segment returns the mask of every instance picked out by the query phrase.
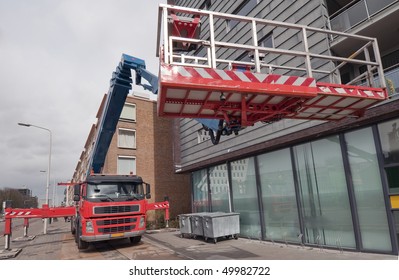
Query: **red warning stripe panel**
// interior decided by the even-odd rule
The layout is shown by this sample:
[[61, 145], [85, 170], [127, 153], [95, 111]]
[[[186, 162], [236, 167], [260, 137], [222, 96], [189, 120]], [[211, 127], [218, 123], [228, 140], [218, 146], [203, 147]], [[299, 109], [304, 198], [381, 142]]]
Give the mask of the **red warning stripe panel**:
[[4, 215], [6, 219], [9, 218], [36, 218], [57, 217], [72, 216], [74, 215], [76, 210], [75, 207], [70, 206], [72, 207], [58, 207], [50, 208], [46, 207], [40, 208], [33, 208], [28, 210], [26, 209], [11, 208], [7, 208]]
[[160, 86], [158, 96], [158, 115], [176, 118], [201, 118], [224, 119], [228, 122], [239, 123], [243, 126], [250, 126], [259, 121], [274, 121], [284, 118], [326, 120], [339, 120], [346, 117], [361, 116], [367, 108], [387, 98], [387, 94], [384, 89], [323, 83], [316, 83], [313, 78], [257, 73], [195, 67], [175, 66], [162, 64], [160, 74]]
[[160, 87], [173, 87], [180, 88], [217, 90], [227, 92], [231, 91], [244, 93], [248, 92], [261, 93], [273, 93], [279, 95], [293, 95], [307, 97], [312, 97], [316, 96], [317, 92], [316, 82], [313, 78], [299, 77], [258, 73], [244, 72], [197, 67], [175, 66], [162, 64], [160, 74]]
[[387, 93], [385, 89], [379, 88], [374, 88], [359, 86], [344, 85], [340, 84], [316, 83], [320, 94], [336, 95], [343, 96], [360, 98], [384, 100], [387, 99]]
[[32, 215], [32, 211], [14, 211], [8, 212], [6, 211], [4, 215], [7, 216], [20, 217], [24, 217]]
[[169, 209], [170, 206], [168, 201], [164, 201], [164, 202], [151, 203], [147, 204], [146, 209], [146, 211], [150, 210], [165, 209]]
[[[315, 97], [318, 91], [315, 80], [312, 78], [256, 73], [214, 69], [210, 68], [175, 66], [165, 64], [161, 64], [160, 73], [160, 85], [158, 95], [158, 115], [163, 116], [185, 118], [219, 118], [226, 119], [228, 115], [240, 119], [243, 114], [248, 116], [249, 123], [244, 119], [244, 123], [251, 125], [256, 122], [257, 116], [260, 112], [268, 111], [268, 114], [272, 114], [266, 104], [262, 107], [257, 106], [269, 99], [273, 106], [286, 97], [294, 97], [307, 100]], [[273, 96], [280, 96], [280, 98], [273, 98]], [[246, 98], [245, 103], [242, 98]], [[253, 105], [257, 105], [254, 110]], [[262, 120], [266, 116], [261, 116]]]
[[317, 83], [319, 94], [318, 96], [305, 102], [300, 110], [296, 114], [288, 117], [307, 119], [328, 120], [339, 120], [348, 117], [359, 117], [363, 115], [366, 109], [387, 98], [387, 93], [385, 89], [379, 88], [375, 88], [337, 84]]

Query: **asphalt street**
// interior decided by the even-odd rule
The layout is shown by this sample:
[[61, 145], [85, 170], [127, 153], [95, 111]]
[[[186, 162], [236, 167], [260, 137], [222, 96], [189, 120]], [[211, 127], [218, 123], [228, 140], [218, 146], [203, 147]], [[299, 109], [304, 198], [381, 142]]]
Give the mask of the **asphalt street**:
[[[393, 255], [343, 251], [338, 249], [329, 249], [321, 247], [311, 247], [289, 244], [276, 243], [243, 238], [233, 239], [222, 239], [215, 243], [203, 240], [200, 236], [196, 239], [188, 237], [181, 237], [179, 229], [172, 228], [166, 229], [147, 231], [139, 244], [133, 245], [126, 239], [113, 240], [106, 242], [99, 242], [92, 245], [86, 250], [78, 250], [70, 230], [70, 223], [60, 219], [49, 224], [47, 234], [43, 235], [43, 223], [41, 219], [32, 219], [29, 226], [27, 237], [23, 237], [23, 226], [21, 221], [14, 221], [10, 250], [0, 250], [0, 258], [5, 259], [11, 258], [18, 260], [92, 260], [96, 259], [107, 260], [130, 260], [134, 259], [143, 260], [147, 259], [168, 260], [219, 260], [223, 259], [262, 260], [394, 260], [398, 261], [398, 256]], [[5, 254], [18, 250], [20, 251], [13, 256], [5, 258]], [[0, 237], [0, 246], [4, 249], [4, 236]], [[4, 231], [4, 222], [0, 222], [0, 230]]]

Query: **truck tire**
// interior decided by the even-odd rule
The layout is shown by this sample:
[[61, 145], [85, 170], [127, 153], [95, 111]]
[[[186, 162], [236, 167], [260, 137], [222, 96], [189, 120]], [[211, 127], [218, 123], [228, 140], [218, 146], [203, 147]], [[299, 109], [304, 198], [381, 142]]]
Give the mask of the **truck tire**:
[[75, 219], [73, 218], [72, 217], [70, 221], [71, 225], [71, 231], [72, 235], [75, 235], [76, 230]]
[[83, 249], [87, 249], [89, 247], [89, 243], [85, 241], [81, 240], [80, 236], [82, 231], [82, 227], [80, 223], [79, 224], [76, 228], [76, 236], [75, 234], [77, 241], [77, 246], [79, 250]]
[[131, 237], [129, 238], [131, 243], [134, 244], [136, 244], [140, 242], [141, 240], [141, 236], [134, 236], [136, 237]]
[[76, 222], [78, 221], [75, 220], [73, 224], [74, 224], [74, 234], [73, 232], [74, 235], [75, 243], [78, 243], [79, 236], [77, 230], [76, 229], [77, 227]]

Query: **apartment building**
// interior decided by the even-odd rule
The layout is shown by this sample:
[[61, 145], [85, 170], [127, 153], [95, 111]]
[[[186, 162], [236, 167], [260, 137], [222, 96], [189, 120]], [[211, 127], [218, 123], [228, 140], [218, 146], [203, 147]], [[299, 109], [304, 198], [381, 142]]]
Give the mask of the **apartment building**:
[[[399, 194], [399, 97], [399, 1], [388, 0], [384, 1], [362, 0], [357, 1], [329, 0], [292, 1], [280, 0], [243, 0], [239, 1], [215, 0], [194, 1], [186, 0], [167, 1], [174, 5], [291, 23], [377, 38], [389, 96], [388, 100], [369, 108], [361, 118], [346, 118], [336, 122], [284, 119], [271, 123], [258, 123], [241, 131], [237, 136], [223, 137], [218, 145], [212, 144], [207, 133], [199, 123], [190, 119], [182, 119], [174, 136], [179, 146], [178, 156], [175, 160], [175, 172], [191, 175], [192, 207], [193, 212], [212, 211], [240, 212], [241, 236], [280, 242], [286, 242], [365, 252], [398, 254], [399, 222], [399, 212], [391, 206], [390, 196]], [[350, 56], [354, 50], [354, 43], [350, 40], [339, 40], [332, 36], [313, 35], [309, 41], [309, 48], [322, 54]], [[257, 31], [258, 45], [272, 48], [283, 47], [295, 49], [301, 38], [297, 33], [282, 32], [279, 28], [268, 27]], [[213, 32], [218, 40], [223, 39], [241, 44], [252, 40], [250, 28], [233, 20], [216, 21]], [[363, 66], [347, 65], [341, 68], [334, 81], [344, 84], [351, 82], [358, 85], [364, 83], [365, 78], [353, 81], [354, 77], [367, 71]], [[222, 59], [247, 62], [252, 61], [246, 52], [238, 51], [222, 52]], [[275, 56], [268, 60], [290, 67], [303, 65], [296, 59], [284, 59]], [[200, 39], [209, 40], [209, 22], [201, 22]], [[318, 69], [327, 70], [338, 66], [329, 62], [313, 61]], [[279, 71], [289, 75], [293, 72], [287, 68]], [[332, 82], [329, 77], [315, 77], [328, 82]], [[378, 86], [378, 82], [368, 78]]]

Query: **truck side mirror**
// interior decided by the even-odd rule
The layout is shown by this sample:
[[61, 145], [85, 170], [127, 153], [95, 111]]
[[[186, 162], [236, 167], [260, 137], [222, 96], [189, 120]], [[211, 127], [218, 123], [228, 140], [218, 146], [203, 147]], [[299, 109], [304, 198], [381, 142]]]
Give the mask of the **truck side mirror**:
[[151, 192], [150, 194], [151, 190], [150, 185], [151, 184], [145, 183], [146, 189], [146, 193], [145, 195], [146, 199], [150, 199], [151, 197]]
[[77, 202], [78, 201], [80, 200], [80, 185], [78, 184], [76, 185], [74, 185], [74, 195], [73, 200]]

